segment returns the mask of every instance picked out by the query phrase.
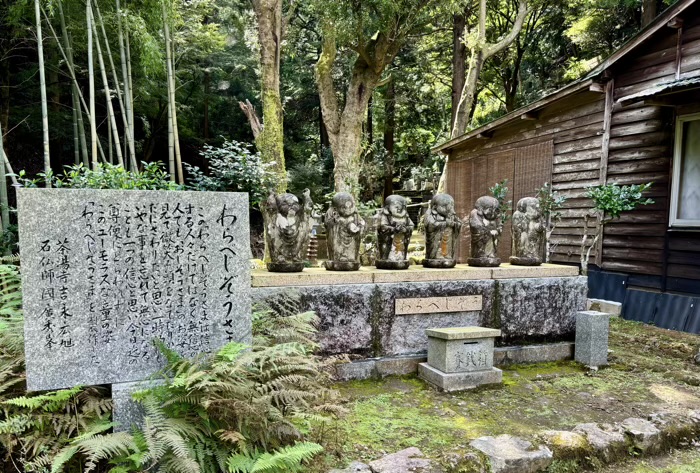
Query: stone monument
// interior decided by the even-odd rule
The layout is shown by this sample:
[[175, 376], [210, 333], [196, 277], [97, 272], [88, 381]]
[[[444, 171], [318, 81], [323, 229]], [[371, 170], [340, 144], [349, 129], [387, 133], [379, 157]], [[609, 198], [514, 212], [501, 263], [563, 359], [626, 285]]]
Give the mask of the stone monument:
[[423, 267], [434, 268], [451, 268], [456, 265], [455, 252], [459, 239], [462, 223], [457, 216], [454, 209], [454, 200], [449, 194], [436, 194], [432, 199], [428, 210], [425, 216], [426, 248], [426, 257], [423, 262]]
[[512, 240], [513, 254], [510, 258], [510, 263], [514, 265], [533, 266], [541, 265], [544, 250], [545, 228], [545, 224], [544, 217], [540, 209], [540, 204], [538, 199], [534, 197], [524, 197], [518, 202], [512, 218], [513, 239]]
[[408, 248], [414, 225], [407, 213], [407, 203], [404, 197], [397, 195], [390, 195], [385, 200], [384, 206], [379, 213], [379, 224], [377, 232], [379, 254], [376, 263], [377, 269], [407, 269], [410, 264], [407, 258]]
[[499, 210], [499, 203], [496, 198], [489, 196], [483, 196], [478, 198], [473, 209], [470, 214], [471, 256], [468, 260], [469, 266], [492, 267], [496, 267], [500, 265], [501, 261], [497, 256], [497, 250], [498, 244], [503, 227]]
[[265, 213], [266, 237], [271, 260], [267, 265], [267, 269], [272, 272], [299, 272], [303, 270], [309, 244], [311, 228], [311, 215], [313, 203], [310, 197], [310, 192], [307, 188], [303, 194], [303, 207], [296, 195], [288, 193], [280, 194], [271, 193], [267, 200], [262, 206]]
[[147, 379], [165, 364], [165, 359], [154, 345], [156, 339], [185, 357], [215, 351], [229, 342], [251, 343], [248, 196], [243, 193], [66, 189], [18, 189], [18, 215], [22, 262], [27, 389], [31, 391], [66, 388], [78, 385], [125, 383]]
[[471, 327], [437, 328], [425, 330], [428, 337], [428, 354], [427, 363], [419, 363], [419, 376], [440, 389], [448, 392], [469, 389], [485, 384], [496, 384], [502, 381], [502, 371], [493, 367], [494, 343], [494, 338], [500, 336], [500, 330], [473, 326]]
[[359, 254], [360, 242], [365, 223], [357, 211], [354, 200], [351, 194], [344, 192], [339, 192], [333, 198], [330, 207], [326, 215], [325, 225], [327, 234], [329, 260], [325, 262], [326, 269], [340, 271], [357, 271], [360, 267]]
[[608, 350], [609, 324], [610, 314], [596, 311], [579, 311], [576, 316], [575, 355], [575, 360], [587, 366], [592, 367], [604, 366], [608, 364]]

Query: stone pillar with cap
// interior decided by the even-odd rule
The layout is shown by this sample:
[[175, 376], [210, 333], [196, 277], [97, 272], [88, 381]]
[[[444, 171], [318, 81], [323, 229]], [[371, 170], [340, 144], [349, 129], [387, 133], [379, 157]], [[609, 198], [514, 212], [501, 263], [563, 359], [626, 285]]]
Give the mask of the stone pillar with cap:
[[470, 327], [438, 328], [425, 330], [428, 337], [428, 362], [419, 364], [419, 376], [442, 391], [457, 391], [471, 389], [484, 384], [498, 384], [502, 382], [502, 371], [493, 367], [494, 339], [501, 334], [500, 330], [474, 326]]

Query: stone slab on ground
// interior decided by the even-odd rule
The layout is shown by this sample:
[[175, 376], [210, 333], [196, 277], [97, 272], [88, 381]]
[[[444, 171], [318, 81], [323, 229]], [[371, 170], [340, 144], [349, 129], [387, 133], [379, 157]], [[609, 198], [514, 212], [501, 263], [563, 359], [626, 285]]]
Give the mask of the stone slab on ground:
[[543, 445], [536, 449], [529, 441], [509, 435], [501, 435], [497, 437], [481, 437], [472, 441], [470, 445], [481, 452], [489, 458], [492, 473], [533, 473], [545, 470], [553, 462], [553, 455], [551, 450]]
[[359, 462], [352, 462], [348, 467], [341, 469], [334, 469], [329, 471], [328, 473], [372, 473], [371, 469], [370, 469], [369, 465]]
[[369, 463], [370, 468], [373, 473], [443, 473], [443, 470], [435, 464], [432, 460], [426, 459], [422, 452], [417, 447], [413, 447], [388, 455]]
[[639, 418], [628, 418], [622, 421], [621, 426], [627, 435], [629, 435], [635, 447], [644, 452], [656, 449], [661, 447], [659, 440], [661, 439], [661, 432], [651, 421]]
[[494, 350], [494, 365], [499, 366], [505, 366], [513, 364], [553, 362], [565, 360], [573, 359], [574, 353], [574, 342], [559, 342], [559, 343], [506, 347], [496, 347]]
[[586, 437], [589, 443], [599, 456], [605, 459], [606, 462], [610, 462], [617, 456], [626, 452], [627, 444], [625, 436], [623, 432], [619, 427], [608, 424], [585, 423], [576, 425], [572, 432], [578, 433]]
[[240, 193], [73, 189], [18, 189], [18, 216], [22, 263], [27, 387], [29, 391], [144, 380], [164, 365], [165, 360], [153, 343], [156, 338], [185, 357], [214, 351], [231, 341], [251, 342], [248, 195]]
[[581, 458], [587, 454], [590, 446], [586, 438], [582, 435], [575, 432], [556, 430], [546, 430], [541, 433], [540, 436], [545, 444], [553, 451], [556, 458], [573, 458], [571, 459]]
[[473, 389], [481, 385], [494, 384], [500, 384], [502, 381], [502, 371], [496, 367], [489, 370], [452, 373], [446, 373], [425, 363], [418, 364], [418, 376], [442, 391], [451, 392]]
[[608, 365], [608, 353], [609, 323], [610, 315], [604, 312], [592, 311], [582, 311], [576, 314], [576, 331], [575, 354], [575, 360], [587, 366], [595, 367]]
[[602, 299], [589, 298], [587, 302], [587, 310], [592, 310], [607, 313], [613, 316], [620, 316], [622, 308], [622, 302], [611, 301]]

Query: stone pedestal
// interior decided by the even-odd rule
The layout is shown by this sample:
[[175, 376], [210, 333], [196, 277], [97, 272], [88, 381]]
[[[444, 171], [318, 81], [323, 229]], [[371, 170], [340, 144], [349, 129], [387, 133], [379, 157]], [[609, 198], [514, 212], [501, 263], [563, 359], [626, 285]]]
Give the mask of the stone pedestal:
[[575, 360], [587, 366], [594, 367], [607, 365], [609, 322], [610, 315], [606, 313], [595, 311], [582, 311], [577, 313], [576, 318]]
[[474, 388], [484, 384], [499, 384], [502, 379], [502, 371], [493, 367], [494, 343], [494, 338], [500, 335], [500, 330], [491, 329], [482, 327], [456, 327], [450, 328], [427, 329], [426, 333], [428, 337], [428, 362], [419, 364], [419, 376], [443, 391], [456, 391]]

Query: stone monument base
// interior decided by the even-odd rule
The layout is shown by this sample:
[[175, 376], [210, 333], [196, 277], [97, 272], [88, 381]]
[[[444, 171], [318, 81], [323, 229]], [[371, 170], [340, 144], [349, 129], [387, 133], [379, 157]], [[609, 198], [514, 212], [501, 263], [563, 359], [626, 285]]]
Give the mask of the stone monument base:
[[290, 262], [280, 263], [269, 262], [267, 265], [267, 270], [271, 272], [280, 272], [284, 273], [295, 272], [299, 272], [303, 271], [304, 267], [304, 262]]
[[482, 257], [477, 258], [468, 258], [467, 263], [469, 266], [484, 267], [496, 267], [500, 266], [501, 262], [500, 258]]
[[450, 373], [446, 373], [425, 363], [418, 364], [418, 371], [419, 377], [436, 387], [439, 391], [451, 392], [472, 389], [482, 385], [493, 384], [500, 384], [502, 381], [502, 371], [497, 368], [492, 368], [487, 370], [466, 372]]
[[333, 271], [356, 271], [360, 269], [361, 264], [360, 262], [346, 261], [333, 261], [329, 260], [325, 262], [325, 269]]
[[423, 266], [427, 268], [452, 268], [456, 266], [456, 259], [423, 259]]
[[408, 269], [410, 265], [410, 261], [406, 260], [395, 261], [391, 260], [376, 260], [376, 268], [380, 269], [399, 270]]
[[528, 266], [538, 266], [542, 264], [541, 258], [523, 257], [511, 256], [509, 259], [511, 265]]

